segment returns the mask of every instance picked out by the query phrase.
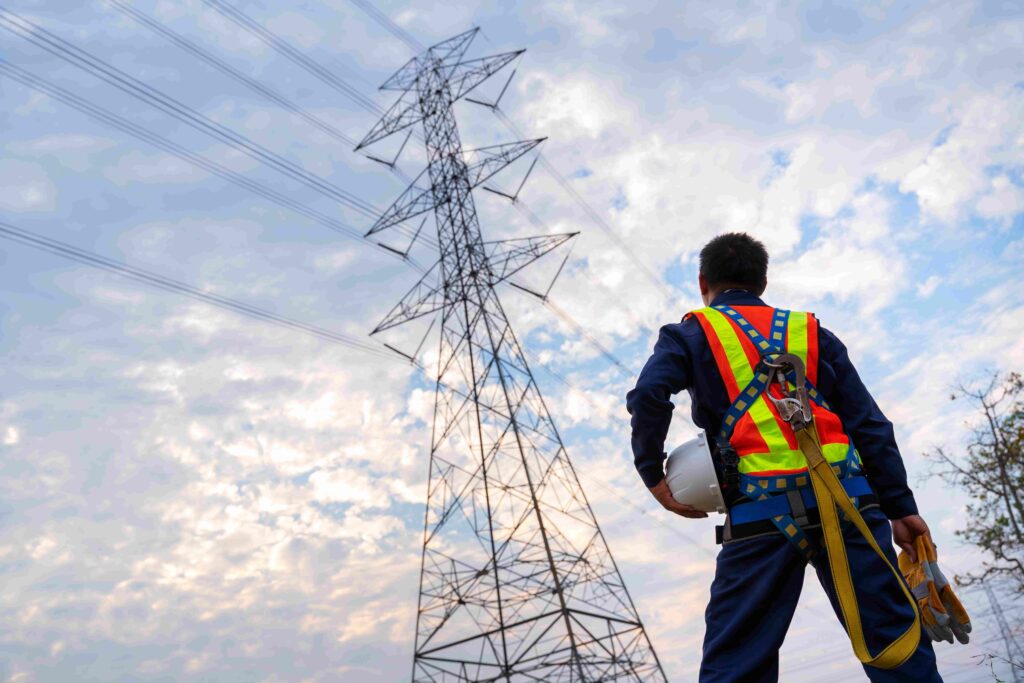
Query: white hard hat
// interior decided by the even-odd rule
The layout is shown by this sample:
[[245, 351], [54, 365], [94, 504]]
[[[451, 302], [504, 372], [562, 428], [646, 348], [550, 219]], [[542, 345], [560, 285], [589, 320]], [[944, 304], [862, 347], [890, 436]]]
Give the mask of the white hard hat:
[[666, 480], [673, 497], [677, 502], [692, 506], [699, 511], [725, 513], [726, 509], [705, 433], [701, 431], [698, 436], [682, 444], [669, 454], [666, 464]]

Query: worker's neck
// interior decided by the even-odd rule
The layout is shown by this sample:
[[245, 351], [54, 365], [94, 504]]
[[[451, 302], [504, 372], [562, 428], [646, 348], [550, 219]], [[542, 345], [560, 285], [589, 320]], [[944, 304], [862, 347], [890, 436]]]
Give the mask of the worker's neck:
[[746, 287], [734, 285], [727, 285], [714, 289], [709, 289], [707, 293], [704, 296], [704, 303], [709, 306], [718, 296], [725, 293], [734, 291], [754, 294], [749, 287]]

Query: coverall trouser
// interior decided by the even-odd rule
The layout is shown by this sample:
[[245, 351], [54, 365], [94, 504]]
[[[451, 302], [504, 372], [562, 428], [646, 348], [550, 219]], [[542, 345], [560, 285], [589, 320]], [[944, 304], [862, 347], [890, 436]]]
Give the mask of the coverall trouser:
[[[703, 683], [775, 683], [779, 677], [779, 651], [794, 614], [802, 588], [806, 566], [804, 558], [780, 532], [727, 543], [720, 551], [708, 606], [705, 614], [706, 630], [699, 681]], [[870, 651], [875, 654], [905, 630], [913, 617], [911, 609], [890, 571], [853, 527], [847, 523], [844, 533], [865, 634]], [[886, 670], [864, 666], [868, 679], [874, 683], [942, 683], [931, 642], [922, 632], [921, 643], [910, 659], [898, 669]], [[867, 508], [861, 513], [880, 546], [895, 566], [897, 560], [891, 544], [891, 526], [879, 508]], [[808, 537], [823, 547], [812, 563], [838, 617], [839, 612], [819, 529], [808, 529]], [[804, 644], [810, 656], [819, 646], [833, 644], [818, 642]], [[823, 671], [820, 680], [826, 680], [828, 674]]]

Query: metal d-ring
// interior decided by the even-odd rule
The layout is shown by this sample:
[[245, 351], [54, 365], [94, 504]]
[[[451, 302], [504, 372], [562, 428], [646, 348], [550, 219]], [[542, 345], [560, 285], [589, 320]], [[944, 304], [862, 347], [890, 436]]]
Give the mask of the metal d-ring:
[[[762, 359], [762, 363], [769, 369], [769, 387], [772, 382], [772, 375], [781, 386], [784, 394], [783, 398], [775, 398], [769, 391], [765, 391], [765, 395], [771, 400], [776, 407], [781, 418], [792, 425], [795, 429], [799, 429], [812, 421], [812, 415], [809, 398], [807, 393], [805, 367], [803, 361], [796, 355], [789, 353], [771, 354], [771, 361], [767, 356]], [[794, 392], [786, 392], [787, 383], [786, 374], [786, 369], [792, 369], [794, 376]], [[796, 420], [798, 414], [800, 419]]]

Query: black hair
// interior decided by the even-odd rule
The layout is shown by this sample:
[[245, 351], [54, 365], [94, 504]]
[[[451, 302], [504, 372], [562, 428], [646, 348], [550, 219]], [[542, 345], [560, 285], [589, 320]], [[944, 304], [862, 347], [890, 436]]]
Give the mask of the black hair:
[[733, 232], [718, 235], [705, 245], [699, 254], [699, 271], [704, 277], [710, 287], [732, 286], [748, 288], [760, 296], [767, 284], [767, 270], [769, 258], [767, 251], [761, 242], [746, 234]]

